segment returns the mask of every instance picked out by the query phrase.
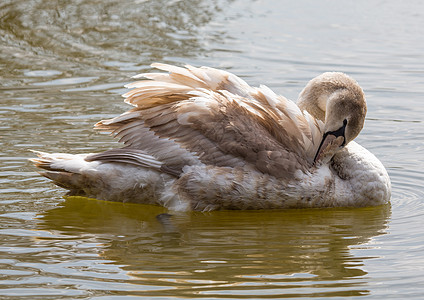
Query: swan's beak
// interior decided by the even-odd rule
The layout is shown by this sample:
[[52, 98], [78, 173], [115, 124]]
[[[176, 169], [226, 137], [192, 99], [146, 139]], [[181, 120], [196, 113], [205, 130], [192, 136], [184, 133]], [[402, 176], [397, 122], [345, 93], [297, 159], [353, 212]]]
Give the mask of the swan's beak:
[[331, 153], [333, 154], [340, 148], [344, 147], [346, 143], [345, 134], [345, 130], [347, 122], [345, 120], [342, 127], [337, 130], [333, 131], [329, 131], [324, 134], [319, 147], [317, 151], [314, 159], [314, 163], [321, 160], [321, 158], [322, 158], [328, 154], [326, 153]]

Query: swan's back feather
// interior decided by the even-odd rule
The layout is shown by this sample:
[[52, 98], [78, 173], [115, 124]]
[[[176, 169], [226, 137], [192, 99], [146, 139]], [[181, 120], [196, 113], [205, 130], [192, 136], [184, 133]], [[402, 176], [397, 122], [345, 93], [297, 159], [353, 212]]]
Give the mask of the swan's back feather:
[[[254, 88], [235, 75], [225, 71], [205, 67], [197, 68], [190, 66], [184, 68], [161, 64], [151, 65], [171, 73], [154, 73], [141, 75], [151, 80], [139, 81], [126, 86], [134, 89], [125, 94], [126, 101], [136, 107], [131, 110], [115, 118], [98, 122], [96, 128], [114, 133], [128, 148], [141, 150], [161, 161], [164, 165], [181, 168], [185, 165], [205, 164], [226, 167], [248, 167], [279, 178], [291, 179], [297, 170], [305, 171], [311, 166], [314, 154], [322, 135], [322, 122], [318, 122], [307, 113], [300, 110], [295, 103], [277, 95], [265, 86]], [[106, 161], [108, 156], [102, 156]]]
[[156, 159], [152, 156], [147, 154], [140, 150], [134, 149], [123, 148], [117, 149], [112, 149], [101, 153], [88, 155], [85, 159], [87, 161], [98, 161], [117, 162], [126, 163], [146, 168], [150, 168], [154, 169], [159, 170], [161, 169], [162, 163]]

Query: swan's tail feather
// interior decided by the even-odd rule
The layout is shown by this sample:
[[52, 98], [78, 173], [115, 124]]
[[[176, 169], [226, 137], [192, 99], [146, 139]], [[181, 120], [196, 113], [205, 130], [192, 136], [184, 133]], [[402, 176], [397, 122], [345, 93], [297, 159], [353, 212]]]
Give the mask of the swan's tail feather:
[[50, 167], [52, 160], [53, 159], [49, 158], [48, 153], [43, 152], [34, 150], [29, 150], [34, 153], [39, 157], [37, 158], [30, 158], [29, 161], [31, 161], [36, 167], [48, 170], [51, 170], [51, 167]]
[[[68, 161], [69, 166], [72, 158], [70, 154], [52, 154], [39, 151], [31, 150], [34, 153], [39, 157], [29, 159], [37, 168], [44, 169], [37, 172], [47, 178], [53, 181], [53, 183], [59, 186], [69, 190], [69, 194], [76, 195], [83, 194], [83, 190], [82, 187], [87, 184], [87, 182], [82, 174], [78, 173], [76, 168], [66, 168], [66, 164], [62, 161]], [[77, 156], [80, 159], [81, 158]]]
[[47, 170], [52, 171], [64, 171], [72, 173], [81, 173], [80, 170], [88, 167], [88, 163], [85, 159], [88, 154], [78, 154], [56, 153], [49, 153], [38, 151], [30, 150], [37, 155], [37, 158], [33, 158], [29, 159], [36, 167]]

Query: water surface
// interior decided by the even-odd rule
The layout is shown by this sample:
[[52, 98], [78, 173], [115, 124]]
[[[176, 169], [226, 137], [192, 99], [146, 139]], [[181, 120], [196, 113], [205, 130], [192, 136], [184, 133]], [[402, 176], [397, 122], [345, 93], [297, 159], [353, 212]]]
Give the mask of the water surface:
[[[0, 3], [0, 298], [60, 299], [117, 299], [143, 296], [166, 299], [171, 296], [195, 298], [351, 298], [365, 296], [369, 298], [420, 299], [424, 291], [424, 236], [422, 231], [424, 215], [424, 146], [423, 106], [424, 89], [424, 3], [410, 0], [407, 5], [397, 1], [295, 1], [129, 1], [6, 1]], [[353, 76], [365, 90], [368, 103], [368, 113], [364, 130], [357, 140], [381, 160], [391, 176], [393, 187], [391, 204], [375, 208], [195, 213], [166, 215], [166, 210], [158, 207], [112, 203], [75, 197], [63, 198], [64, 191], [37, 174], [26, 159], [32, 156], [28, 148], [50, 152], [97, 152], [119, 146], [111, 137], [93, 131], [91, 126], [99, 120], [113, 117], [127, 109], [120, 96], [133, 75], [151, 70], [149, 66], [154, 61], [178, 64], [206, 65], [229, 70], [253, 85], [265, 84], [294, 101], [308, 80], [325, 71], [343, 71]]]

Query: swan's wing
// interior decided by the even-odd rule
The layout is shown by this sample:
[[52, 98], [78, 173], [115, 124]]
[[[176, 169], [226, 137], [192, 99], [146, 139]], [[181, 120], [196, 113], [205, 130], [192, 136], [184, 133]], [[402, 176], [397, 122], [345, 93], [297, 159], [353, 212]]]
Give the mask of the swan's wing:
[[102, 121], [96, 124], [96, 128], [114, 133], [127, 148], [141, 150], [163, 162], [164, 166], [176, 173], [186, 165], [202, 163], [210, 165], [236, 167], [241, 166], [250, 167], [279, 178], [290, 178], [298, 170], [304, 170], [311, 165], [313, 157], [308, 149], [316, 148], [315, 144], [319, 143], [320, 124], [307, 114], [300, 111], [296, 104], [280, 96], [275, 95], [268, 87], [253, 88], [233, 74], [212, 68], [196, 68], [189, 66], [183, 68], [155, 63], [153, 66], [170, 72], [142, 74], [138, 77], [150, 78], [126, 86], [134, 89], [125, 94], [126, 101], [136, 107], [113, 119]]

